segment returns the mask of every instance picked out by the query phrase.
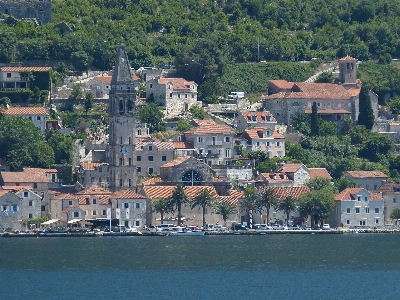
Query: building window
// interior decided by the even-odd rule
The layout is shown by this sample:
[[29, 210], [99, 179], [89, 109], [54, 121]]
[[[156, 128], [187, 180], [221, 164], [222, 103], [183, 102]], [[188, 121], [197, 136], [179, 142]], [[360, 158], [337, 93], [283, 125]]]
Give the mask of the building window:
[[129, 208], [129, 203], [124, 203], [124, 207], [125, 209]]
[[45, 206], [41, 206], [41, 210], [43, 213], [46, 209], [45, 208]]
[[33, 206], [33, 201], [29, 201], [29, 206]]
[[379, 208], [375, 208], [375, 213], [379, 213]]
[[152, 146], [149, 146], [149, 151], [152, 151]]
[[122, 179], [118, 180], [120, 181], [119, 184], [121, 188], [123, 185], [123, 180]]
[[140, 221], [135, 221], [135, 226], [138, 227], [140, 226]]
[[128, 186], [131, 187], [132, 187], [132, 179], [129, 179], [128, 182]]
[[68, 203], [69, 206], [72, 206], [73, 205], [73, 201], [71, 200], [69, 200]]
[[280, 142], [276, 142], [276, 146], [279, 147], [280, 147]]
[[34, 187], [36, 190], [37, 187], [37, 183], [34, 183]]
[[41, 119], [41, 117], [39, 116], [37, 116], [37, 120], [40, 121]]
[[178, 94], [178, 98], [180, 98], [180, 94]]
[[360, 220], [359, 224], [361, 225], [359, 226], [365, 226], [366, 225], [366, 221], [364, 220]]
[[154, 170], [153, 172], [153, 168], [149, 168], [148, 170], [148, 174], [153, 174]]
[[166, 161], [166, 156], [162, 156], [162, 161]]
[[141, 167], [137, 167], [137, 172], [141, 172]]
[[346, 225], [350, 225], [350, 220], [346, 220]]
[[379, 219], [375, 219], [375, 224], [379, 224]]
[[349, 208], [347, 208], [346, 213], [349, 214], [351, 213], [351, 209]]
[[393, 203], [396, 203], [397, 200], [395, 199], [397, 198], [393, 198]]
[[374, 190], [376, 190], [377, 189], [377, 185], [374, 185]]
[[197, 137], [197, 142], [202, 143], [203, 141], [203, 137]]
[[23, 197], [26, 197], [24, 198], [28, 197], [28, 192], [24, 192]]
[[360, 212], [360, 208], [357, 207], [356, 210], [356, 214], [359, 214]]
[[171, 94], [170, 92], [169, 97], [172, 98], [172, 93]]
[[92, 213], [93, 217], [95, 215], [97, 215], [97, 211], [95, 210], [93, 210]]
[[266, 142], [266, 146], [269, 147], [270, 146], [270, 142]]
[[141, 156], [137, 156], [137, 161], [141, 161]]
[[79, 218], [79, 212], [74, 212], [73, 214], [74, 218]]
[[366, 195], [365, 199], [366, 203], [368, 201], [368, 197]]
[[140, 208], [140, 203], [135, 203], [135, 208], [138, 209]]
[[97, 199], [93, 199], [92, 202], [93, 204], [97, 204]]
[[103, 210], [102, 213], [103, 216], [106, 215], [106, 210]]
[[13, 205], [13, 212], [17, 212], [18, 210], [18, 206], [17, 205]]
[[152, 88], [152, 83], [150, 83], [149, 87]]
[[153, 161], [153, 156], [148, 156], [148, 161]]
[[[7, 73], [7, 78], [11, 78], [11, 73]], [[6, 8], [6, 13], [8, 13], [8, 10]]]
[[361, 201], [361, 196], [357, 196], [357, 201]]
[[366, 206], [365, 211], [367, 214], [371, 211], [369, 211], [369, 207], [367, 207]]
[[132, 164], [132, 158], [129, 158], [128, 162], [129, 160], [129, 166], [133, 165]]
[[229, 142], [228, 143], [230, 142], [230, 137], [225, 137], [225, 142]]
[[30, 219], [33, 218], [33, 214], [31, 213], [29, 213], [28, 215], [28, 219], [29, 217]]
[[230, 150], [228, 149], [227, 148], [225, 154], [226, 158], [230, 158]]

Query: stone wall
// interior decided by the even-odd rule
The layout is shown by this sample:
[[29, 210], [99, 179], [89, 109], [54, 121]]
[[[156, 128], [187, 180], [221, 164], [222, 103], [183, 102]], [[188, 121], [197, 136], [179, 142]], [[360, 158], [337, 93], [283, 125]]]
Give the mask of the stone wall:
[[52, 22], [51, 0], [0, 0], [0, 12], [14, 16], [15, 18], [22, 19], [26, 18], [31, 19], [37, 19], [40, 23], [45, 24]]

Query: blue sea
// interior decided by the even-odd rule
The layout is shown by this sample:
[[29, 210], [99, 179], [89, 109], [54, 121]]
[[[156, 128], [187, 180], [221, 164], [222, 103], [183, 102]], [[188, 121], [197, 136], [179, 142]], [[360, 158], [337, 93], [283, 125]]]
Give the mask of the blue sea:
[[123, 237], [74, 237], [0, 238], [0, 293], [2, 299], [295, 299], [398, 299], [400, 294], [400, 233], [384, 234], [293, 234], [162, 237], [137, 236]]

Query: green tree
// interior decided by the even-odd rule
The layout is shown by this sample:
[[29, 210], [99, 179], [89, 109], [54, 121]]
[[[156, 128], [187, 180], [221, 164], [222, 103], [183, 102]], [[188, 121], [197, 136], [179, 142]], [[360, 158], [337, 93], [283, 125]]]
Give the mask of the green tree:
[[395, 145], [392, 139], [388, 137], [378, 133], [372, 133], [369, 138], [362, 146], [359, 152], [360, 156], [373, 161], [378, 161], [382, 157], [387, 156], [392, 149], [393, 149]]
[[164, 218], [164, 214], [171, 213], [173, 212], [173, 207], [171, 202], [170, 199], [166, 198], [159, 198], [161, 199], [157, 199], [152, 202], [152, 211], [158, 213], [160, 213], [161, 224], [163, 224]]
[[335, 205], [334, 194], [330, 189], [324, 188], [320, 190], [314, 190], [309, 193], [304, 195], [300, 197], [299, 202], [299, 208], [301, 216], [306, 217], [311, 216], [313, 224], [316, 222], [320, 221], [322, 225], [324, 219], [328, 218]]
[[235, 205], [225, 201], [219, 201], [216, 205], [214, 209], [214, 212], [217, 214], [221, 215], [224, 221], [224, 226], [226, 226], [226, 222], [229, 216], [229, 215], [238, 213], [237, 212], [237, 209]]
[[313, 102], [312, 107], [311, 119], [310, 122], [311, 136], [318, 136], [319, 134], [319, 119], [317, 110], [317, 106], [316, 102]]
[[163, 123], [162, 123], [164, 116], [164, 114], [160, 107], [155, 103], [149, 103], [151, 104], [146, 104], [137, 109], [137, 116], [140, 120], [143, 123], [147, 123], [147, 124], [149, 128], [149, 132], [152, 133], [158, 131], [165, 131], [165, 127]]
[[72, 164], [73, 158], [73, 153], [74, 139], [67, 135], [51, 131], [47, 137], [47, 143], [52, 149], [54, 153], [55, 163], [65, 165]]
[[374, 117], [369, 94], [369, 91], [364, 85], [361, 89], [359, 96], [359, 110], [358, 123], [359, 125], [363, 125], [367, 128], [365, 129], [371, 130], [373, 126], [374, 122]]
[[283, 211], [286, 215], [286, 225], [288, 225], [289, 221], [289, 216], [290, 212], [295, 212], [297, 209], [297, 199], [290, 195], [291, 194], [287, 195], [285, 199], [279, 199], [276, 204], [276, 208], [281, 211]]
[[12, 171], [21, 171], [23, 167], [33, 167], [46, 168], [54, 163], [54, 153], [50, 146], [46, 144], [38, 128], [28, 119], [20, 117], [13, 116], [1, 119], [0, 120], [0, 157], [6, 160]]
[[89, 67], [93, 61], [93, 58], [88, 55], [85, 51], [76, 51], [78, 52], [73, 52], [70, 57], [71, 62], [74, 66], [76, 70], [81, 71], [88, 71]]
[[180, 132], [185, 132], [192, 128], [193, 126], [191, 125], [189, 120], [187, 119], [182, 119], [180, 120], [179, 121], [177, 126], [177, 130]]
[[320, 190], [325, 188], [330, 189], [335, 193], [337, 193], [338, 192], [334, 189], [336, 188], [332, 188], [331, 180], [325, 177], [317, 177], [313, 179], [311, 179], [309, 180], [306, 185], [311, 189], [314, 190]]
[[197, 196], [193, 199], [191, 207], [192, 209], [197, 206], [202, 208], [202, 224], [204, 225], [206, 224], [205, 220], [206, 208], [208, 207], [212, 207], [215, 201], [215, 197], [214, 199], [212, 192], [209, 189], [205, 188], [201, 190]]
[[399, 208], [395, 208], [391, 211], [390, 216], [390, 218], [395, 221], [396, 221], [396, 225], [397, 223], [397, 222], [400, 218], [400, 210]]
[[88, 92], [85, 97], [85, 101], [84, 105], [86, 113], [91, 109], [92, 109], [93, 105], [95, 99], [93, 93], [89, 92]]
[[314, 81], [317, 83], [333, 83], [334, 79], [335, 79], [332, 73], [333, 72], [330, 72], [326, 71], [317, 76], [316, 80]]
[[393, 99], [388, 103], [388, 107], [390, 111], [394, 114], [400, 114], [400, 97], [397, 97]]
[[182, 209], [182, 205], [187, 204], [190, 202], [189, 199], [186, 194], [184, 188], [181, 184], [178, 184], [171, 198], [171, 204], [173, 208], [173, 211], [178, 211], [178, 225], [181, 225], [182, 221], [182, 215], [181, 213]]
[[260, 191], [257, 201], [257, 206], [261, 211], [264, 207], [265, 208], [267, 213], [266, 216], [267, 223], [268, 223], [270, 212], [271, 207], [275, 206], [278, 200], [278, 197], [272, 188], [265, 188], [261, 190]]
[[193, 105], [195, 106], [190, 107], [189, 111], [194, 119], [205, 119], [207, 118], [207, 114], [204, 112], [203, 108], [197, 105]]
[[335, 185], [339, 192], [340, 192], [347, 188], [354, 188], [356, 184], [354, 180], [350, 179], [346, 176], [342, 176], [344, 177], [339, 178], [336, 180], [335, 181]]

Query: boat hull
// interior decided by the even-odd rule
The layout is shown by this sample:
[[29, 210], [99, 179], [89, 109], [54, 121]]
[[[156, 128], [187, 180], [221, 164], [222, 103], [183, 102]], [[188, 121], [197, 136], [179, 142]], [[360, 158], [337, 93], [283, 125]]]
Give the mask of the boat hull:
[[205, 232], [203, 231], [173, 231], [168, 233], [167, 236], [204, 236], [205, 234]]

